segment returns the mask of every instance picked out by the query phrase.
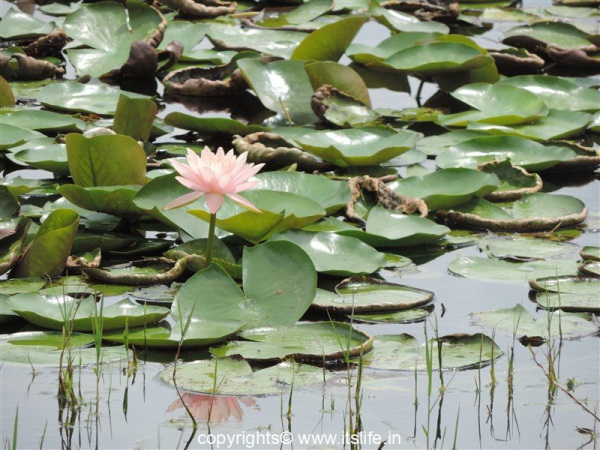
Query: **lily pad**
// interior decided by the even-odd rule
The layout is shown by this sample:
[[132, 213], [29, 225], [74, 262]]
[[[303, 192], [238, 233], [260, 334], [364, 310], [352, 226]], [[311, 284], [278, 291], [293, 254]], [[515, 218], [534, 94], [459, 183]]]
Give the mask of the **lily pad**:
[[0, 122], [0, 151], [21, 145], [35, 138], [42, 138], [45, 136], [38, 132]]
[[86, 124], [83, 120], [63, 114], [56, 113], [51, 111], [37, 110], [33, 110], [29, 109], [25, 110], [20, 110], [0, 114], [0, 122], [18, 127], [43, 132], [54, 133], [78, 132], [85, 129]]
[[386, 209], [378, 205], [372, 208], [367, 219], [365, 230], [357, 229], [349, 229], [337, 231], [338, 234], [354, 237], [366, 243], [375, 247], [411, 247], [433, 242], [438, 240], [445, 235], [450, 232], [449, 228], [422, 217], [414, 215], [407, 215], [394, 211]]
[[166, 25], [166, 21], [157, 10], [143, 3], [127, 1], [126, 5], [113, 2], [102, 2], [83, 6], [66, 18], [63, 25], [63, 29], [69, 37], [91, 48], [77, 49], [67, 49], [67, 54], [78, 74], [83, 75], [88, 74], [95, 77], [115, 75], [128, 60], [132, 44], [137, 41], [151, 42], [155, 39], [155, 45], [159, 43]]
[[396, 311], [409, 309], [424, 305], [433, 299], [433, 292], [419, 289], [408, 286], [379, 280], [374, 278], [354, 276], [342, 282], [336, 286], [336, 293], [318, 289], [312, 306], [321, 310], [325, 310], [337, 314], [350, 314], [355, 313], [360, 314], [387, 311]]
[[474, 196], [485, 196], [497, 189], [501, 182], [496, 175], [483, 173], [479, 171], [468, 169], [457, 168], [455, 169], [443, 169], [424, 176], [414, 176], [388, 184], [392, 189], [399, 194], [423, 199], [430, 210], [446, 209], [467, 202]]
[[165, 258], [146, 258], [148, 259], [121, 264], [115, 266], [100, 268], [84, 268], [83, 271], [89, 277], [104, 283], [113, 284], [119, 284], [131, 286], [142, 286], [160, 283], [165, 283], [174, 281], [182, 275], [185, 269], [186, 260], [173, 261]]
[[496, 231], [506, 231], [529, 232], [552, 230], [561, 227], [571, 227], [584, 221], [587, 215], [587, 209], [584, 203], [575, 197], [542, 193], [524, 195], [522, 199], [514, 202], [511, 209], [505, 209], [483, 199], [476, 197], [464, 204], [458, 206], [447, 212], [445, 216], [448, 222]]
[[10, 297], [8, 295], [0, 294], [0, 325], [4, 325], [15, 322], [22, 321], [21, 317], [13, 311], [9, 304]]
[[468, 129], [480, 131], [484, 131], [491, 134], [498, 135], [516, 136], [541, 141], [545, 141], [559, 139], [579, 135], [590, 123], [592, 119], [592, 115], [581, 112], [556, 110], [551, 109], [547, 116], [543, 117], [536, 122], [529, 124], [514, 125], [510, 127], [506, 126], [473, 122], [468, 123]]
[[262, 189], [286, 192], [307, 197], [317, 202], [326, 210], [327, 214], [332, 214], [336, 212], [348, 203], [351, 197], [349, 188], [347, 183], [333, 180], [323, 176], [299, 172], [276, 171], [259, 173], [255, 178], [261, 182], [254, 189]]
[[500, 181], [500, 185], [498, 189], [486, 195], [486, 199], [493, 201], [512, 201], [520, 199], [524, 195], [538, 192], [542, 190], [543, 184], [541, 177], [537, 174], [531, 174], [521, 167], [513, 165], [508, 159], [504, 161], [494, 161], [480, 165], [478, 169], [483, 172], [497, 175]]
[[27, 247], [17, 265], [12, 271], [11, 276], [22, 278], [39, 276], [58, 277], [63, 271], [72, 246], [79, 222], [79, 216], [75, 211], [67, 209], [57, 209], [51, 213], [41, 225], [36, 235]]
[[178, 348], [181, 344], [181, 348], [190, 348], [205, 347], [223, 341], [236, 335], [243, 326], [243, 322], [232, 320], [220, 320], [216, 319], [206, 320], [191, 318], [184, 333], [182, 333], [181, 322], [177, 322], [172, 328], [158, 325], [140, 328], [129, 329], [126, 338], [123, 332], [113, 332], [103, 333], [103, 339], [110, 342], [123, 343], [127, 341], [130, 345], [151, 348]]
[[588, 34], [582, 31], [572, 24], [564, 22], [554, 21], [539, 22], [528, 25], [521, 25], [513, 28], [505, 32], [506, 37], [503, 42], [508, 45], [520, 46], [533, 50], [537, 46], [544, 46], [551, 44], [563, 49], [575, 49], [583, 47], [589, 47], [590, 43], [587, 39]]
[[53, 31], [56, 25], [54, 22], [47, 22], [24, 12], [12, 8], [6, 11], [0, 23], [0, 38], [5, 40], [26, 39], [31, 39], [46, 35]]
[[436, 165], [441, 168], [462, 167], [475, 168], [482, 163], [493, 161], [510, 159], [512, 163], [529, 171], [540, 171], [548, 169], [562, 162], [567, 161], [576, 157], [575, 152], [568, 147], [549, 145], [545, 146], [537, 142], [522, 138], [509, 136], [492, 136], [472, 139], [453, 145], [436, 157]]
[[[52, 83], [44, 86], [36, 95], [38, 101], [47, 108], [70, 112], [94, 113], [103, 116], [114, 116], [116, 112], [118, 102], [121, 92], [119, 89], [103, 84], [83, 84], [73, 81], [64, 81], [66, 82]], [[129, 98], [149, 98], [146, 96], [132, 93], [128, 93]]]
[[190, 315], [195, 318], [203, 320], [231, 320], [244, 322], [248, 328], [267, 326], [292, 326], [306, 311], [314, 298], [316, 290], [316, 272], [308, 255], [297, 246], [288, 242], [268, 242], [252, 248], [245, 247], [243, 259], [243, 292], [233, 280], [220, 266], [214, 264], [190, 277], [177, 293], [172, 309], [177, 315], [182, 314], [181, 322]]
[[211, 353], [216, 356], [223, 357], [238, 356], [250, 361], [279, 361], [291, 358], [297, 361], [322, 363], [327, 360], [341, 360], [367, 353], [371, 350], [373, 339], [369, 335], [354, 329], [348, 324], [330, 321], [332, 322], [303, 323], [288, 327], [273, 327], [250, 329], [242, 332], [240, 336], [246, 340], [242, 341], [234, 341], [221, 347], [211, 348]]
[[25, 145], [25, 149], [18, 151], [7, 157], [18, 163], [22, 163], [37, 169], [48, 171], [61, 176], [68, 176], [69, 172], [67, 152], [65, 144], [46, 144], [35, 139], [30, 141]]
[[[325, 379], [329, 378], [322, 368], [294, 363], [286, 362], [264, 369], [253, 371], [250, 365], [245, 361], [226, 358], [218, 358], [181, 364], [177, 366], [177, 383], [178, 387], [187, 391], [233, 396], [264, 395], [279, 395], [292, 389], [311, 388], [323, 385]], [[173, 368], [167, 368], [160, 374], [160, 378], [164, 381], [172, 384]]]
[[290, 230], [273, 236], [270, 241], [288, 241], [297, 245], [307, 253], [318, 272], [331, 275], [342, 276], [349, 276], [357, 274], [368, 275], [388, 265], [384, 254], [379, 252], [370, 246], [353, 237], [326, 232], [312, 232], [296, 230]]
[[[38, 367], [59, 367], [67, 362], [65, 358], [71, 353], [73, 367], [95, 365], [97, 361], [97, 353], [95, 347], [90, 347], [94, 342], [94, 337], [90, 334], [74, 333], [69, 337], [70, 351], [65, 350], [63, 359], [63, 346], [64, 338], [62, 332], [50, 331], [35, 331], [9, 334], [0, 336], [0, 359], [6, 364]], [[117, 347], [104, 347], [101, 351], [101, 360], [103, 364], [114, 363], [128, 359], [127, 351], [123, 346]]]
[[560, 337], [570, 339], [597, 333], [598, 327], [590, 321], [592, 315], [588, 314], [565, 313], [560, 311], [552, 313], [545, 313], [535, 320], [522, 305], [518, 304], [511, 308], [480, 312], [471, 314], [475, 321], [484, 327], [503, 331], [517, 337], [526, 342], [534, 338], [550, 339]]
[[314, 122], [318, 119], [311, 108], [310, 101], [313, 89], [302, 62], [286, 60], [267, 63], [255, 58], [246, 58], [238, 61], [238, 66], [247, 82], [255, 92], [265, 107], [276, 112], [294, 124], [301, 125]]
[[[301, 228], [315, 222], [327, 214], [317, 202], [305, 197], [286, 192], [263, 190], [253, 190], [242, 193], [242, 196], [254, 204], [261, 212], [250, 211], [227, 199], [217, 214], [216, 226], [221, 229], [232, 233], [254, 243], [259, 242], [282, 230]], [[205, 209], [200, 210], [189, 210], [189, 213], [207, 222], [210, 220], [210, 213]]]
[[[96, 301], [94, 297], [90, 296], [79, 299], [66, 296], [60, 296], [40, 295], [36, 293], [13, 295], [10, 300], [10, 308], [32, 324], [45, 328], [55, 330], [62, 330], [67, 319], [75, 331], [90, 332], [94, 330], [94, 311], [96, 307]], [[106, 331], [153, 324], [165, 318], [171, 311], [167, 308], [156, 306], [143, 306], [133, 303], [127, 299], [106, 307], [97, 314], [101, 314], [103, 327]]]
[[355, 165], [375, 165], [389, 160], [406, 152], [415, 146], [421, 134], [406, 130], [399, 132], [381, 128], [366, 127], [362, 128], [333, 131], [321, 131], [308, 133], [295, 139], [304, 149], [317, 156], [338, 166], [343, 167]]
[[488, 256], [492, 258], [513, 260], [520, 261], [526, 261], [541, 260], [565, 256], [566, 255], [574, 255], [578, 248], [573, 244], [548, 240], [547, 239], [520, 237], [506, 238], [494, 237], [479, 239], [478, 246], [480, 250], [486, 252]]
[[515, 125], [532, 122], [546, 116], [549, 110], [542, 100], [534, 94], [524, 89], [500, 83], [493, 84], [483, 83], [474, 83], [459, 88], [452, 92], [453, 97], [476, 109], [469, 111], [446, 115], [438, 116], [437, 123], [443, 126], [466, 126], [471, 122], [489, 123], [499, 125]]
[[564, 260], [560, 259], [525, 262], [511, 262], [500, 260], [477, 257], [473, 257], [460, 255], [449, 264], [448, 270], [456, 275], [469, 278], [486, 281], [495, 281], [518, 282], [526, 281], [532, 279], [550, 276], [577, 275], [577, 267], [577, 262], [570, 260]]
[[38, 277], [33, 277], [29, 278], [15, 278], [7, 280], [0, 280], [0, 295], [12, 295], [22, 293], [31, 292], [35, 292], [39, 291], [46, 285], [46, 281]]
[[349, 321], [351, 319], [355, 322], [375, 324], [386, 324], [390, 323], [405, 324], [420, 322], [424, 321], [429, 316], [433, 309], [433, 305], [432, 307], [414, 308], [393, 312], [387, 312], [371, 314], [355, 314], [348, 317]]
[[266, 131], [269, 129], [259, 125], [248, 125], [233, 119], [221, 117], [198, 117], [178, 112], [172, 112], [165, 117], [165, 123], [180, 128], [196, 132], [202, 135], [227, 135], [232, 136], [237, 134], [244, 135], [257, 132]]
[[585, 260], [598, 261], [600, 261], [600, 247], [589, 246], [585, 246], [581, 251], [580, 253], [581, 257]]
[[442, 336], [438, 339], [432, 339], [427, 343], [419, 345], [418, 340], [409, 334], [391, 335], [379, 335], [374, 340], [373, 351], [363, 357], [363, 366], [375, 369], [407, 371], [413, 372], [416, 370], [421, 371], [427, 370], [426, 344], [429, 348], [430, 362], [433, 370], [440, 370], [439, 357], [441, 351], [442, 370], [464, 370], [476, 368], [488, 365], [503, 354], [499, 346], [488, 336], [479, 333], [474, 335], [460, 334]]
[[126, 186], [99, 186], [83, 187], [72, 184], [65, 184], [58, 188], [59, 193], [76, 205], [82, 208], [92, 211], [96, 211], [121, 217], [136, 217], [142, 215], [143, 211], [132, 202], [140, 188], [138, 185]]

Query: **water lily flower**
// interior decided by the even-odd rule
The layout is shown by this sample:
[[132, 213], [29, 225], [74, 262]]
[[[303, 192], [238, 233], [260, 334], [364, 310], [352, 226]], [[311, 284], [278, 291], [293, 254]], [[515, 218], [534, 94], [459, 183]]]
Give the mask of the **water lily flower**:
[[187, 165], [174, 160], [168, 160], [179, 174], [176, 178], [180, 183], [193, 191], [178, 198], [166, 205], [163, 209], [169, 209], [185, 205], [205, 195], [206, 204], [211, 214], [207, 239], [206, 254], [206, 261], [207, 265], [211, 264], [216, 221], [216, 215], [223, 203], [226, 196], [246, 209], [257, 212], [261, 212], [256, 206], [238, 194], [255, 186], [260, 181], [247, 181], [258, 173], [264, 164], [255, 165], [246, 163], [247, 154], [243, 153], [237, 158], [232, 149], [226, 154], [221, 146], [215, 154], [206, 146], [199, 156], [191, 149], [187, 149]]
[[216, 153], [211, 152], [209, 148], [205, 146], [199, 157], [195, 152], [188, 148], [187, 153], [187, 165], [172, 159], [168, 161], [179, 174], [176, 178], [180, 183], [194, 191], [178, 198], [166, 205], [163, 209], [170, 209], [188, 204], [204, 195], [206, 204], [211, 214], [216, 214], [222, 205], [226, 196], [241, 206], [251, 211], [260, 212], [253, 204], [238, 194], [255, 186], [260, 181], [248, 181], [248, 179], [257, 174], [265, 164], [246, 164], [247, 153], [244, 153], [237, 157], [231, 149], [226, 155], [223, 148], [218, 148]]

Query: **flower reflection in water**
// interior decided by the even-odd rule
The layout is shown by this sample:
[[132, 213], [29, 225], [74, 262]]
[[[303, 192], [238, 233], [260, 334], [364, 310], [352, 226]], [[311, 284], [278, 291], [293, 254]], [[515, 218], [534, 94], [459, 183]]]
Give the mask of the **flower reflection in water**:
[[[210, 422], [226, 422], [231, 418], [240, 421], [243, 419], [243, 411], [240, 402], [247, 407], [251, 407], [255, 405], [255, 401], [250, 398], [243, 398], [201, 394], [184, 393], [182, 396], [183, 400], [195, 418], [199, 420], [208, 420], [210, 410]], [[182, 401], [178, 399], [168, 406], [167, 412], [171, 412], [183, 407]]]

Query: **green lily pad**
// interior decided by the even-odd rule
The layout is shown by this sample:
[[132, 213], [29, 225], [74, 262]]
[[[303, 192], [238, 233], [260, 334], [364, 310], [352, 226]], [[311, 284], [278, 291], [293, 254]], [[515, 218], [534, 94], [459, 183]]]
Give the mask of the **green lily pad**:
[[83, 48], [68, 49], [67, 54], [77, 73], [81, 75], [88, 74], [95, 77], [111, 75], [119, 70], [128, 60], [132, 44], [137, 41], [151, 41], [157, 35], [163, 32], [166, 24], [158, 11], [146, 4], [137, 2], [127, 2], [126, 6], [115, 2], [103, 2], [83, 6], [66, 18], [63, 24], [64, 31], [71, 38], [91, 48]]
[[220, 49], [235, 50], [251, 50], [268, 55], [289, 59], [297, 46], [306, 37], [306, 33], [294, 31], [276, 30], [249, 28], [241, 28], [238, 26], [215, 24], [211, 24], [207, 33], [209, 38], [216, 48]]
[[233, 119], [221, 117], [199, 117], [177, 112], [172, 112], [165, 117], [165, 123], [180, 128], [196, 132], [202, 135], [207, 135], [222, 134], [232, 136], [236, 134], [243, 135], [268, 130], [268, 128], [258, 125], [248, 125]]
[[447, 25], [436, 21], [422, 21], [413, 16], [402, 12], [384, 8], [376, 1], [371, 1], [369, 5], [369, 12], [373, 18], [388, 28], [393, 31], [398, 31], [403, 33], [410, 32], [429, 32], [448, 33], [449, 29]]
[[500, 181], [500, 185], [498, 189], [486, 195], [486, 200], [502, 202], [511, 201], [520, 199], [526, 194], [535, 193], [541, 191], [543, 187], [543, 183], [541, 177], [537, 174], [531, 174], [524, 169], [518, 166], [514, 166], [508, 159], [504, 161], [494, 161], [480, 165], [478, 169], [483, 172], [497, 175]]
[[347, 183], [339, 181], [332, 180], [324, 176], [311, 174], [300, 172], [278, 171], [258, 173], [254, 178], [261, 182], [253, 189], [262, 189], [286, 192], [307, 197], [317, 202], [326, 210], [327, 214], [333, 214], [346, 205], [351, 200], [350, 190]]
[[478, 245], [480, 250], [486, 252], [488, 256], [492, 258], [522, 261], [542, 260], [576, 254], [577, 247], [573, 244], [537, 238], [517, 237], [507, 238], [492, 237], [479, 240]]
[[[119, 89], [103, 84], [98, 85], [94, 84], [83, 84], [73, 81], [59, 82], [46, 85], [36, 95], [39, 102], [47, 108], [62, 111], [73, 112], [94, 113], [103, 116], [114, 116], [116, 111], [118, 102], [121, 92]], [[126, 94], [131, 98], [148, 98], [147, 96], [131, 93]]]
[[[226, 358], [218, 358], [181, 364], [177, 366], [177, 386], [187, 391], [232, 396], [265, 395], [279, 395], [292, 389], [321, 387], [329, 376], [320, 368], [308, 365], [286, 362], [264, 369], [253, 371], [250, 365], [245, 361]], [[173, 368], [166, 368], [160, 375], [161, 380], [172, 384]]]
[[[286, 192], [263, 190], [245, 191], [242, 196], [254, 204], [261, 212], [250, 211], [227, 199], [217, 214], [216, 226], [221, 229], [232, 233], [254, 243], [264, 240], [275, 233], [287, 229], [302, 228], [322, 218], [326, 213], [318, 203], [306, 197], [301, 196]], [[207, 222], [210, 220], [210, 212], [202, 208], [202, 210], [189, 210], [189, 213]]]
[[389, 323], [406, 324], [420, 322], [424, 321], [431, 313], [433, 307], [429, 308], [425, 307], [426, 308], [414, 308], [393, 312], [370, 314], [356, 314], [347, 317], [355, 322], [377, 324], [385, 324]]
[[514, 125], [510, 127], [506, 126], [473, 122], [468, 123], [468, 129], [480, 131], [484, 131], [491, 134], [498, 135], [516, 136], [541, 141], [545, 141], [559, 139], [579, 135], [590, 123], [592, 119], [592, 115], [581, 112], [556, 110], [552, 109], [547, 116], [542, 118], [536, 122], [529, 124]]
[[115, 332], [103, 333], [103, 339], [111, 342], [122, 343], [126, 341], [131, 345], [152, 348], [178, 348], [181, 344], [181, 348], [190, 348], [205, 347], [223, 341], [236, 335], [243, 326], [243, 322], [231, 320], [220, 320], [216, 319], [206, 320], [191, 318], [183, 334], [180, 321], [171, 328], [159, 325], [141, 328], [128, 329], [127, 340], [123, 332]]
[[149, 258], [141, 260], [117, 265], [109, 267], [98, 268], [92, 267], [83, 269], [84, 273], [91, 278], [109, 284], [118, 284], [132, 286], [143, 286], [152, 284], [173, 282], [182, 275], [185, 269], [186, 261], [184, 260], [173, 261], [165, 258]]
[[8, 295], [0, 294], [0, 324], [4, 325], [15, 322], [22, 321], [21, 317], [13, 311], [9, 304], [10, 297]]
[[324, 85], [331, 85], [367, 106], [371, 106], [367, 85], [361, 76], [352, 68], [336, 62], [328, 61], [317, 61], [313, 62], [309, 62], [305, 64], [305, 69], [309, 77], [313, 89], [316, 90]]
[[275, 28], [297, 25], [304, 25], [331, 10], [333, 4], [333, 0], [310, 0], [289, 12], [284, 12], [279, 14], [274, 17], [263, 17], [262, 19], [255, 22], [262, 27]]
[[590, 321], [591, 315], [587, 314], [565, 313], [560, 311], [552, 313], [544, 313], [535, 320], [522, 305], [518, 304], [511, 308], [480, 312], [471, 314], [475, 321], [484, 327], [503, 331], [511, 334], [525, 341], [535, 338], [551, 339], [559, 337], [569, 339], [588, 335], [597, 332], [598, 327]]
[[580, 253], [581, 257], [585, 260], [598, 261], [600, 261], [600, 247], [589, 246], [585, 246], [581, 251]]
[[530, 280], [530, 286], [538, 291], [535, 295], [535, 301], [541, 306], [549, 310], [560, 309], [564, 311], [579, 312], [592, 312], [596, 314], [600, 313], [600, 279], [596, 278], [554, 277], [550, 277], [544, 279]]
[[361, 128], [331, 131], [322, 131], [312, 132], [294, 139], [301, 145], [303, 149], [323, 159], [341, 167], [356, 165], [375, 165], [389, 160], [406, 152], [415, 146], [421, 134], [406, 130], [399, 132], [381, 128], [366, 127]]
[[467, 130], [456, 130], [445, 133], [439, 135], [427, 136], [421, 139], [417, 144], [416, 149], [429, 156], [437, 156], [447, 149], [462, 142], [476, 138], [489, 136], [489, 134], [481, 131]]
[[522, 75], [504, 79], [499, 83], [515, 86], [529, 91], [533, 93], [539, 98], [550, 108], [559, 110], [594, 112], [600, 110], [600, 92], [594, 89], [582, 87], [569, 79], [547, 75]]
[[578, 294], [587, 295], [598, 294], [598, 288], [600, 285], [600, 281], [592, 278], [585, 278], [569, 276], [548, 276], [530, 280], [529, 284], [532, 289], [543, 292], [566, 294]]
[[26, 110], [18, 110], [0, 114], [0, 122], [22, 128], [44, 132], [56, 133], [79, 132], [85, 129], [86, 124], [83, 120], [70, 116], [49, 111], [28, 109]]
[[16, 9], [9, 9], [5, 13], [0, 23], [0, 38], [5, 40], [26, 39], [31, 39], [46, 35], [53, 31], [56, 25], [54, 22], [47, 22], [24, 12], [20, 11]]
[[470, 45], [466, 45], [462, 43], [448, 42], [433, 42], [431, 43], [424, 43], [417, 45], [398, 51], [383, 61], [383, 65], [406, 73], [424, 75], [432, 75], [466, 71], [482, 67], [494, 61], [492, 57], [482, 53], [480, 50]]
[[278, 113], [283, 117], [287, 118], [297, 125], [302, 125], [314, 122], [318, 119], [311, 108], [310, 101], [313, 89], [304, 67], [303, 62], [286, 60], [267, 63], [255, 58], [246, 58], [238, 61], [238, 66], [247, 82], [255, 92], [265, 107]]
[[459, 88], [452, 92], [452, 96], [476, 109], [474, 110], [446, 115], [437, 116], [437, 123], [443, 126], [466, 126], [471, 122], [491, 123], [497, 125], [517, 125], [538, 120], [546, 116], [549, 110], [542, 100], [530, 91], [513, 86], [500, 83], [495, 84], [481, 83], [474, 83]]
[[41, 225], [36, 235], [25, 250], [21, 259], [11, 273], [13, 277], [23, 278], [39, 276], [55, 277], [61, 275], [65, 267], [79, 223], [79, 216], [75, 211], [67, 209], [57, 209], [51, 213]]
[[[94, 342], [94, 338], [91, 334], [74, 333], [69, 337], [70, 351], [64, 350], [64, 358], [62, 350], [64, 339], [62, 332], [50, 331], [34, 331], [32, 332], [22, 332], [0, 336], [0, 358], [3, 363], [37, 368], [42, 367], [59, 367], [66, 362], [66, 358], [71, 354], [73, 367], [95, 365], [97, 361], [97, 355], [96, 348], [90, 347]], [[122, 346], [116, 347], [106, 347], [101, 349], [101, 357], [102, 365], [127, 360], [128, 356], [126, 349]]]
[[[438, 339], [432, 339], [427, 343], [419, 345], [417, 339], [408, 334], [392, 335], [379, 335], [374, 340], [373, 351], [363, 357], [363, 366], [375, 369], [407, 371], [422, 371], [427, 370], [426, 344], [429, 348], [432, 370], [440, 370], [439, 355], [441, 351], [441, 370], [464, 370], [476, 368], [488, 365], [503, 354], [499, 346], [488, 336], [479, 333], [474, 335], [460, 334], [442, 336]], [[441, 350], [438, 348], [441, 343]]]
[[363, 25], [368, 20], [367, 16], [356, 15], [347, 17], [333, 23], [324, 26], [310, 33], [295, 49], [291, 56], [292, 60], [338, 61]]
[[361, 314], [388, 311], [395, 311], [404, 310], [421, 306], [431, 301], [433, 297], [433, 292], [367, 277], [354, 276], [342, 282], [335, 287], [336, 293], [318, 289], [312, 307], [338, 314], [350, 314], [354, 313]]
[[562, 260], [560, 259], [525, 262], [511, 262], [500, 260], [477, 257], [473, 257], [460, 255], [449, 264], [448, 270], [456, 275], [464, 277], [486, 281], [495, 281], [520, 282], [542, 277], [550, 276], [577, 275], [577, 263], [572, 260]]
[[524, 195], [522, 199], [514, 202], [511, 209], [505, 209], [478, 197], [474, 197], [471, 201], [458, 206], [447, 212], [446, 219], [452, 223], [459, 224], [496, 231], [506, 231], [529, 232], [552, 230], [561, 227], [568, 227], [576, 225], [584, 221], [587, 215], [587, 209], [582, 201], [574, 197], [563, 195], [557, 195], [542, 193]]
[[326, 232], [312, 232], [296, 230], [291, 230], [273, 235], [270, 241], [288, 241], [297, 245], [305, 251], [312, 261], [316, 270], [321, 273], [339, 276], [349, 276], [357, 274], [369, 275], [388, 265], [384, 254], [379, 252], [372, 247], [359, 240], [349, 236], [342, 236], [338, 234]]
[[374, 247], [409, 247], [416, 246], [437, 241], [446, 234], [450, 232], [449, 228], [422, 217], [414, 215], [405, 215], [399, 212], [389, 210], [378, 205], [372, 208], [367, 219], [365, 230], [349, 228], [345, 230], [337, 231], [338, 234], [354, 237]]
[[182, 320], [189, 316], [203, 320], [231, 320], [244, 322], [248, 328], [267, 326], [292, 326], [308, 309], [315, 295], [316, 289], [316, 272], [308, 255], [297, 246], [288, 242], [268, 242], [252, 248], [245, 247], [243, 259], [243, 292], [233, 280], [219, 265], [213, 264], [189, 278], [177, 293], [172, 308], [173, 313], [183, 316]]
[[476, 168], [480, 164], [491, 161], [510, 159], [512, 163], [529, 171], [541, 171], [553, 167], [562, 162], [567, 161], [576, 157], [575, 152], [568, 147], [560, 146], [543, 145], [534, 141], [518, 137], [506, 136], [492, 136], [472, 139], [461, 142], [450, 147], [437, 156], [436, 165], [441, 168], [460, 167]]
[[46, 285], [46, 281], [38, 277], [32, 277], [28, 278], [16, 278], [5, 280], [0, 280], [0, 294], [5, 295], [12, 295], [22, 293], [31, 292], [35, 292], [39, 291]]
[[474, 196], [485, 196], [497, 189], [501, 182], [496, 175], [469, 169], [455, 168], [457, 169], [443, 169], [424, 176], [414, 176], [391, 183], [389, 187], [399, 194], [423, 199], [430, 210], [447, 209], [453, 206], [467, 202]]
[[[43, 296], [35, 293], [13, 295], [10, 300], [10, 307], [23, 318], [37, 326], [54, 330], [62, 330], [66, 319], [71, 325], [74, 331], [93, 331], [94, 311], [96, 307], [96, 301], [94, 297], [90, 296], [80, 299], [60, 295], [56, 296], [47, 295]], [[114, 330], [153, 324], [165, 318], [171, 311], [167, 308], [156, 306], [141, 306], [126, 299], [109, 306], [105, 306], [103, 310], [98, 312], [102, 317], [103, 330]]]
[[564, 22], [554, 21], [549, 22], [539, 22], [528, 25], [521, 25], [508, 30], [504, 33], [506, 37], [503, 42], [508, 45], [523, 46], [531, 48], [537, 46], [544, 46], [551, 44], [564, 49], [575, 49], [583, 47], [587, 47], [591, 44], [587, 39], [588, 34], [582, 31], [572, 24]]
[[35, 138], [42, 138], [46, 136], [38, 132], [4, 123], [0, 122], [0, 151], [21, 145]]
[[13, 153], [12, 158], [18, 162], [23, 163], [34, 168], [42, 170], [46, 170], [61, 176], [69, 176], [69, 171], [67, 153], [65, 144], [52, 144], [48, 145], [42, 142], [38, 143], [35, 139], [27, 143], [26, 149]]
[[89, 138], [79, 134], [68, 134], [66, 138], [67, 152], [70, 172], [75, 184], [84, 187], [145, 184], [146, 178], [146, 155], [140, 144], [130, 136], [116, 135], [102, 135]]
[[58, 188], [59, 193], [76, 205], [82, 208], [92, 211], [96, 211], [121, 217], [134, 217], [142, 215], [143, 211], [132, 202], [141, 187], [136, 185], [128, 186], [99, 186], [83, 187], [76, 185], [67, 184], [63, 185]]
[[346, 323], [332, 322], [303, 323], [287, 327], [267, 327], [243, 331], [240, 336], [245, 341], [234, 341], [221, 347], [211, 348], [211, 354], [220, 357], [238, 356], [250, 361], [279, 361], [291, 358], [297, 361], [320, 362], [327, 360], [342, 360], [364, 354], [371, 350], [373, 339], [366, 334], [354, 329]]

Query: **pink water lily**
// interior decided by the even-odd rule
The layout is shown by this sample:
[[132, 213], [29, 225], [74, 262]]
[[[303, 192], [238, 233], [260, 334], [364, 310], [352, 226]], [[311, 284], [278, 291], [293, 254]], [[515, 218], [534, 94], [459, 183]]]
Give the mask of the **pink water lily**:
[[187, 155], [187, 165], [172, 159], [168, 161], [179, 174], [176, 178], [180, 183], [194, 191], [178, 198], [166, 205], [163, 209], [170, 209], [190, 203], [204, 195], [206, 204], [211, 214], [215, 215], [222, 205], [226, 196], [243, 207], [251, 211], [260, 212], [253, 204], [237, 194], [255, 186], [260, 181], [248, 181], [248, 179], [257, 174], [265, 164], [259, 164], [255, 165], [246, 163], [247, 154], [243, 153], [237, 158], [232, 150], [226, 154], [222, 148], [218, 148], [216, 153], [211, 152], [209, 148], [205, 146], [199, 157], [195, 152], [188, 148]]

